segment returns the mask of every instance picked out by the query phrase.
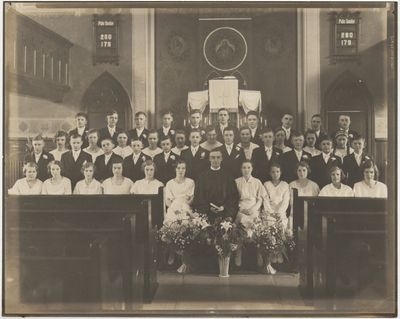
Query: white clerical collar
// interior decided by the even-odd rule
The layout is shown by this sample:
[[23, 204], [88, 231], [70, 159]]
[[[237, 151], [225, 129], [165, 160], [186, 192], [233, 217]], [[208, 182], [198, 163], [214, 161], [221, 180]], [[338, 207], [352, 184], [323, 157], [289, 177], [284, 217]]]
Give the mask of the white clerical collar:
[[219, 171], [221, 168], [222, 167], [214, 168], [212, 166], [210, 167], [212, 171]]
[[85, 127], [79, 128], [77, 126], [77, 133], [82, 136], [85, 130]]

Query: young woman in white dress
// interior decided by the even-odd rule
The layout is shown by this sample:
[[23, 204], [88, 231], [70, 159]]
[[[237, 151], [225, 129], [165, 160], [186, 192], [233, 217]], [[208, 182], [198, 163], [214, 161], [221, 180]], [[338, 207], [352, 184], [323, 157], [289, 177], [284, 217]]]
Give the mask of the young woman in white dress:
[[158, 147], [158, 140], [159, 142], [158, 132], [155, 130], [150, 130], [148, 136], [148, 142], [149, 146], [143, 149], [142, 152], [153, 160], [156, 155], [162, 153], [162, 149]]
[[69, 151], [66, 146], [68, 139], [68, 134], [64, 131], [58, 131], [55, 136], [54, 139], [54, 141], [57, 147], [53, 150], [48, 153], [52, 154], [55, 160], [61, 161], [61, 155]]
[[101, 186], [103, 190], [103, 194], [111, 195], [115, 195], [130, 194], [133, 192], [133, 188], [134, 184], [131, 179], [123, 176], [123, 160], [119, 158], [112, 163], [112, 170], [113, 176], [104, 180]]
[[[292, 215], [289, 220], [286, 213], [290, 200], [290, 192], [289, 185], [286, 181], [281, 181], [281, 166], [277, 163], [273, 163], [270, 168], [271, 181], [264, 182], [264, 185], [266, 192], [263, 203], [264, 210], [263, 214], [267, 224], [273, 224], [280, 219], [284, 231], [292, 228]], [[265, 272], [272, 274], [276, 273], [276, 270], [271, 265], [271, 261], [267, 260], [265, 263]], [[260, 254], [258, 254], [258, 266], [262, 265], [262, 258]]]
[[355, 183], [353, 188], [355, 196], [356, 197], [383, 198], [387, 198], [387, 186], [383, 183], [378, 181], [379, 173], [377, 167], [374, 162], [369, 160], [365, 162], [361, 165], [361, 169], [364, 177], [362, 181]]
[[87, 162], [82, 165], [81, 173], [82, 172], [85, 178], [77, 183], [73, 192], [73, 194], [82, 195], [89, 195], [102, 194], [102, 192], [101, 183], [95, 179], [93, 177], [95, 169], [95, 165], [91, 162]]
[[[236, 223], [243, 225], [244, 229], [247, 231], [251, 229], [254, 224], [255, 219], [259, 217], [260, 211], [265, 195], [265, 190], [260, 180], [252, 176], [253, 166], [252, 162], [249, 160], [244, 160], [241, 166], [242, 177], [235, 179], [235, 181], [239, 195], [239, 211], [236, 218]], [[240, 246], [236, 253], [235, 262], [236, 266], [240, 267], [242, 262], [242, 249]]]
[[129, 141], [128, 134], [125, 132], [120, 132], [119, 134], [118, 132], [117, 140], [118, 146], [116, 146], [113, 150], [114, 153], [120, 156], [124, 159], [124, 158], [129, 156], [132, 155], [133, 151], [130, 145], [128, 145], [128, 139]]
[[41, 194], [43, 182], [37, 179], [38, 167], [35, 162], [29, 162], [23, 166], [23, 173], [25, 177], [20, 179], [16, 181], [12, 188], [7, 191], [11, 195], [37, 195]]
[[63, 176], [63, 166], [60, 161], [52, 160], [48, 165], [48, 170], [52, 177], [44, 181], [42, 187], [42, 194], [49, 195], [68, 195], [72, 194], [72, 188], [70, 179]]
[[331, 168], [329, 173], [331, 178], [332, 183], [329, 184], [322, 188], [321, 192], [320, 190], [319, 196], [332, 197], [354, 197], [354, 193], [353, 191], [349, 186], [342, 183], [345, 177], [344, 172], [339, 167], [335, 166]]
[[317, 156], [322, 153], [321, 152], [321, 151], [316, 148], [315, 146], [317, 139], [317, 137], [316, 132], [310, 129], [306, 131], [304, 135], [305, 139], [305, 144], [306, 144], [303, 148], [303, 150], [311, 154], [313, 156], [311, 157]]
[[275, 141], [274, 139], [275, 147], [276, 147], [282, 150], [283, 153], [285, 153], [292, 150], [293, 149], [285, 145], [286, 133], [281, 126], [274, 131]]
[[164, 186], [164, 184], [158, 180], [154, 178], [156, 167], [153, 161], [151, 160], [147, 160], [142, 164], [142, 168], [144, 172], [146, 178], [136, 181], [133, 186], [132, 190], [134, 194], [158, 194], [159, 192], [159, 188]]
[[96, 158], [100, 155], [104, 154], [104, 152], [101, 147], [98, 146], [99, 134], [98, 130], [96, 129], [93, 129], [89, 130], [87, 135], [89, 144], [90, 145], [83, 150], [88, 153], [92, 156], [92, 159], [93, 163], [95, 162]]
[[308, 175], [312, 174], [311, 173], [310, 165], [306, 162], [302, 161], [297, 165], [296, 173], [297, 172], [298, 179], [294, 181], [289, 184], [290, 189], [297, 189], [298, 191], [298, 196], [318, 196], [318, 195], [320, 191], [318, 184], [317, 184], [309, 179], [308, 180]]

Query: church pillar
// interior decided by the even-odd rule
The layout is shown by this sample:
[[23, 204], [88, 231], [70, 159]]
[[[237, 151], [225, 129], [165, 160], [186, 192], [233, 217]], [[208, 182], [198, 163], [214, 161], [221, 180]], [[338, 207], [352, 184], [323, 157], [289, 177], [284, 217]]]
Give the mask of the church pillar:
[[321, 105], [320, 78], [320, 9], [316, 8], [306, 8], [302, 9], [298, 9], [298, 66], [298, 105], [297, 128], [304, 130], [310, 127], [311, 116], [316, 113], [320, 113]]
[[148, 116], [148, 127], [154, 126], [155, 122], [155, 35], [154, 22], [155, 13], [153, 8], [146, 8], [142, 9], [131, 9], [132, 19], [132, 93], [133, 114], [139, 111], [145, 112]]

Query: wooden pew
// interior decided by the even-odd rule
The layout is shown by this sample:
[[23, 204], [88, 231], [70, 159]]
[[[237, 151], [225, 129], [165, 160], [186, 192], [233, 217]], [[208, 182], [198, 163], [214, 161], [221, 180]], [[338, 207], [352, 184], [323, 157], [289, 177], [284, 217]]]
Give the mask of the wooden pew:
[[155, 228], [152, 224], [152, 215], [158, 213], [153, 211], [160, 199], [157, 195], [104, 195], [100, 196], [6, 196], [5, 201], [5, 243], [6, 313], [42, 313], [80, 311], [97, 313], [111, 310], [118, 311], [133, 311], [140, 310], [143, 301], [151, 301], [157, 286], [155, 266], [157, 256], [155, 242]]
[[339, 233], [344, 237], [346, 233], [357, 239], [379, 233], [384, 235], [374, 248], [386, 252], [381, 256], [383, 264], [387, 264], [385, 259], [391, 252], [387, 250], [387, 240], [394, 237], [387, 233], [388, 223], [387, 201], [383, 199], [344, 198], [298, 197], [296, 191], [293, 199], [295, 236], [297, 243], [298, 261], [300, 272], [300, 290], [305, 298], [332, 297], [331, 291], [332, 287], [331, 281], [335, 275], [331, 272], [332, 259], [339, 258], [330, 250], [333, 244], [337, 243], [338, 236], [332, 234], [332, 226], [328, 226], [329, 222], [335, 221], [335, 234]]

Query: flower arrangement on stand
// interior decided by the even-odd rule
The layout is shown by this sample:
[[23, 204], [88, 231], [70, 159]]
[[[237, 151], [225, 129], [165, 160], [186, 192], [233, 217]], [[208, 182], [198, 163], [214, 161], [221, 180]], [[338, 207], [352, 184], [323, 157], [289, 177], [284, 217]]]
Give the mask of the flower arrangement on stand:
[[180, 273], [186, 273], [189, 269], [189, 261], [190, 251], [194, 242], [198, 239], [199, 234], [206, 228], [210, 226], [206, 217], [196, 212], [189, 214], [184, 214], [180, 211], [177, 211], [175, 215], [180, 217], [166, 223], [162, 226], [158, 232], [158, 239], [182, 258], [182, 264], [177, 271]]

